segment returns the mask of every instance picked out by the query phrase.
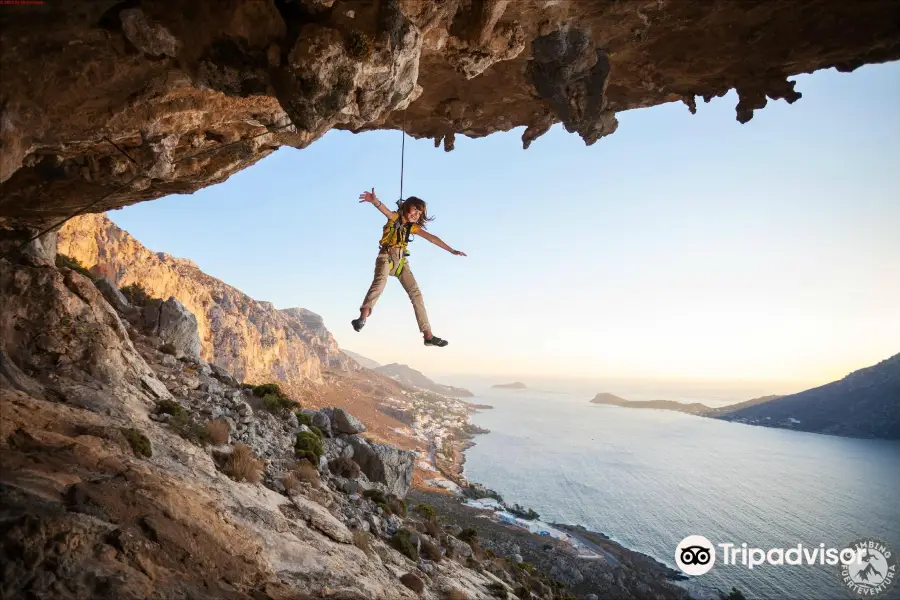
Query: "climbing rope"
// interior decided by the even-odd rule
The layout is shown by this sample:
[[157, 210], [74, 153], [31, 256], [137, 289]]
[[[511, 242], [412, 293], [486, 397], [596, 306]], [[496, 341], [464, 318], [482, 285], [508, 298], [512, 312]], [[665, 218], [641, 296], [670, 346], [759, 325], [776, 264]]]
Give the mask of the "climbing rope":
[[401, 145], [401, 158], [400, 181], [400, 202], [404, 200], [403, 193], [404, 168], [405, 150], [405, 141], [406, 133], [405, 135], [406, 117], [406, 111], [404, 108], [404, 114], [403, 123], [401, 129], [402, 140]]
[[[58, 222], [42, 230], [19, 246], [18, 252], [30, 243], [57, 228], [62, 226], [70, 220], [86, 212], [90, 209], [128, 186], [140, 177], [140, 172], [129, 180]], [[293, 126], [290, 120], [287, 124], [273, 128], [262, 133], [219, 145], [181, 158], [172, 162], [173, 165], [188, 160], [241, 143]], [[112, 145], [132, 163], [139, 167], [138, 162], [114, 142], [104, 135], [104, 139]], [[401, 167], [401, 195], [402, 193], [402, 165]], [[8, 255], [3, 258], [10, 258]]]

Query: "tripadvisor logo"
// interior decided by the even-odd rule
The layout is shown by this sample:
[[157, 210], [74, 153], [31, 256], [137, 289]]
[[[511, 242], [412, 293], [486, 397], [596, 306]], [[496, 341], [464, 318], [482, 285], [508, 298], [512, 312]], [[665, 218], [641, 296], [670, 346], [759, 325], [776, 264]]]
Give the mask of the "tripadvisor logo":
[[872, 538], [862, 538], [853, 542], [848, 547], [855, 551], [857, 560], [847, 563], [840, 563], [841, 582], [854, 594], [859, 597], [873, 598], [882, 595], [892, 587], [896, 580], [898, 563], [897, 557], [885, 542]]

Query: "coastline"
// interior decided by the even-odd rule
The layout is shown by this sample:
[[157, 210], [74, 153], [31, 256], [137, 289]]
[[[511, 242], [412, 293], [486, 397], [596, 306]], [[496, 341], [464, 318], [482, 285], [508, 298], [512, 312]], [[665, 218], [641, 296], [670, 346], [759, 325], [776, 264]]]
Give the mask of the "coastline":
[[469, 481], [464, 474], [466, 451], [476, 445], [476, 436], [491, 433], [471, 424], [468, 417], [481, 407], [464, 401], [466, 408], [465, 427], [456, 431], [449, 441], [452, 459], [446, 462], [434, 460], [434, 452], [430, 453], [428, 462], [440, 476], [452, 482], [453, 486], [434, 485], [435, 489], [423, 488], [410, 489], [410, 504], [430, 504], [443, 519], [465, 528], [471, 528], [480, 533], [479, 543], [496, 554], [511, 561], [534, 565], [581, 596], [602, 593], [601, 597], [618, 597], [626, 589], [638, 589], [641, 594], [667, 600], [714, 600], [724, 596], [722, 590], [706, 587], [649, 555], [628, 548], [601, 532], [592, 531], [579, 524], [548, 523], [541, 520], [517, 517], [510, 509], [526, 512], [530, 509], [515, 504], [511, 507], [494, 491], [478, 483]]

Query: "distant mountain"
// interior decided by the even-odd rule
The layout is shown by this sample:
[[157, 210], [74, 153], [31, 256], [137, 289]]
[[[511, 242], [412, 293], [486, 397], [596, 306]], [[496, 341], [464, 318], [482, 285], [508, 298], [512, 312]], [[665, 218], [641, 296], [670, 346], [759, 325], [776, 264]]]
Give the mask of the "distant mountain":
[[475, 395], [468, 390], [447, 385], [440, 384], [435, 382], [420, 372], [405, 365], [396, 363], [392, 363], [387, 365], [376, 367], [375, 371], [391, 378], [400, 383], [454, 397], [471, 397]]
[[507, 389], [526, 389], [526, 385], [521, 382], [512, 382], [514, 383], [502, 384], [498, 384], [491, 386], [492, 388]]
[[771, 401], [748, 407], [725, 407], [712, 416], [721, 419], [759, 425], [790, 428], [804, 431], [863, 438], [900, 439], [900, 353], [875, 365], [858, 370], [837, 381], [799, 393], [780, 397]]
[[381, 366], [380, 363], [356, 353], [342, 348], [342, 352], [354, 360], [363, 367], [374, 370]]
[[712, 408], [701, 403], [693, 403], [687, 404], [675, 401], [665, 400], [637, 401], [630, 401], [608, 393], [598, 393], [591, 401], [591, 403], [609, 405], [632, 408], [637, 408], [671, 410], [693, 414], [703, 414], [713, 410]]

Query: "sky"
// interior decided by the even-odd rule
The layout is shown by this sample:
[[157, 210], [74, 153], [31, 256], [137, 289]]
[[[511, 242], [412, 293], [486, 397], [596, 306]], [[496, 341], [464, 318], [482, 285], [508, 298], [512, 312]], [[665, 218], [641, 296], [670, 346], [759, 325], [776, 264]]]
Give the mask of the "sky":
[[590, 146], [558, 125], [523, 151], [520, 128], [478, 139], [458, 136], [452, 153], [407, 136], [404, 193], [424, 198], [435, 219], [428, 230], [468, 256], [456, 257], [418, 237], [411, 245], [409, 263], [422, 289], [434, 333], [450, 341], [446, 348], [424, 347], [410, 303], [398, 281], [392, 278], [363, 330], [357, 334], [350, 325], [370, 284], [384, 217], [371, 205], [358, 203], [359, 194], [370, 187], [389, 206], [398, 199], [401, 132], [331, 132], [305, 150], [283, 148], [219, 184], [188, 195], [175, 195], [110, 212], [110, 217], [150, 249], [194, 260], [202, 270], [277, 308], [302, 306], [321, 315], [341, 346], [383, 363], [402, 362], [431, 375], [749, 382], [772, 393], [786, 393], [822, 384], [900, 352], [900, 110], [900, 63], [866, 66], [846, 75], [830, 70], [794, 78], [803, 97], [793, 105], [773, 100], [744, 126], [735, 121], [736, 93], [699, 105], [695, 116], [680, 102], [620, 113], [618, 132]]

